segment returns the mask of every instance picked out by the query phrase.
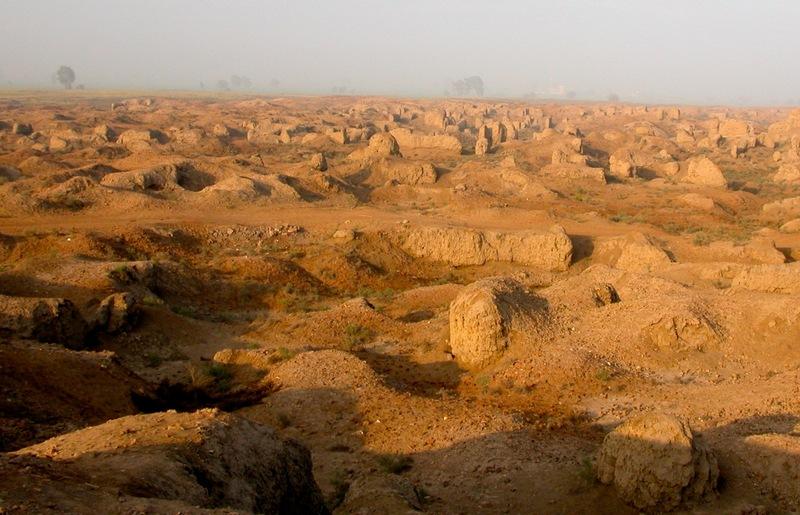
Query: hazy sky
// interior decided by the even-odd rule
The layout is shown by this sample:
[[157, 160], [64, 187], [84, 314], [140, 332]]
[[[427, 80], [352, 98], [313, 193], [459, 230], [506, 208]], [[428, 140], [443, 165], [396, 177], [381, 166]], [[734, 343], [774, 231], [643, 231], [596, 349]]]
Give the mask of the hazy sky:
[[279, 91], [301, 93], [329, 93], [333, 87], [345, 87], [362, 94], [441, 95], [451, 80], [477, 74], [484, 79], [488, 96], [518, 96], [533, 92], [574, 91], [582, 98], [604, 98], [612, 92], [627, 100], [673, 102], [774, 104], [800, 100], [800, 0], [562, 0], [540, 1], [506, 0], [261, 0], [0, 0], [0, 84], [7, 86], [51, 86], [51, 74], [61, 63], [72, 66], [86, 87], [153, 88], [199, 88], [201, 80], [208, 88], [236, 73], [251, 78], [254, 91], [267, 90], [272, 79], [280, 80]]

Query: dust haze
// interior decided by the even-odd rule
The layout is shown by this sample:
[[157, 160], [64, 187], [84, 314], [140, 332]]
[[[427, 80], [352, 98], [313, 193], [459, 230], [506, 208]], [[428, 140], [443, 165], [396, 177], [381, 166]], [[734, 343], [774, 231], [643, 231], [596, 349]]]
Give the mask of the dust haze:
[[797, 91], [800, 69], [794, 63], [799, 43], [795, 23], [800, 13], [797, 2], [770, 0], [753, 7], [750, 1], [706, 2], [562, 1], [557, 2], [413, 1], [361, 1], [323, 2], [255, 1], [219, 2], [178, 0], [119, 3], [80, 1], [3, 2], [0, 12], [4, 43], [0, 49], [0, 80], [4, 87], [52, 87], [52, 73], [62, 64], [75, 69], [78, 83], [90, 88], [201, 89], [229, 89], [232, 75], [250, 79], [249, 91], [304, 94], [382, 94], [412, 96], [454, 95], [452, 83], [467, 76], [482, 76], [488, 97], [607, 99], [611, 94], [630, 101], [719, 104], [786, 104], [800, 101]]

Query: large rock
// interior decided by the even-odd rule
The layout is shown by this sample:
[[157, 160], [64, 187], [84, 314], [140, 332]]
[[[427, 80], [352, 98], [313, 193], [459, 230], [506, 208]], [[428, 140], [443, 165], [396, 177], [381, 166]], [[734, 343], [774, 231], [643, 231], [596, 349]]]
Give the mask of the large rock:
[[749, 267], [735, 276], [731, 284], [732, 288], [770, 293], [793, 294], [800, 293], [800, 262], [783, 264], [766, 264]]
[[373, 164], [372, 168], [373, 174], [370, 178], [370, 182], [390, 183], [411, 185], [432, 184], [437, 181], [438, 175], [434, 166], [430, 163], [420, 163], [409, 161], [399, 158], [383, 158]]
[[458, 265], [481, 265], [491, 261], [504, 261], [540, 267], [555, 271], [567, 270], [571, 262], [573, 247], [571, 241], [561, 226], [554, 226], [546, 232], [528, 231], [506, 232], [484, 232], [472, 229], [425, 227], [409, 229], [401, 236], [401, 246], [410, 254], [416, 257]]
[[191, 413], [171, 412], [129, 416], [48, 440], [16, 452], [17, 456], [32, 456], [59, 463], [78, 481], [90, 482], [100, 489], [110, 489], [126, 496], [184, 501], [187, 505], [208, 508], [225, 507], [259, 513], [280, 514], [323, 514], [328, 512], [312, 473], [311, 457], [308, 450], [296, 442], [279, 438], [272, 429], [214, 409], [209, 409]]
[[719, 167], [712, 161], [706, 157], [698, 157], [688, 160], [688, 170], [682, 182], [698, 185], [714, 187], [727, 187], [727, 182]]
[[700, 439], [694, 435], [686, 422], [670, 415], [652, 413], [628, 420], [605, 437], [597, 458], [597, 473], [601, 483], [614, 484], [621, 498], [640, 509], [667, 511], [676, 509], [686, 502], [701, 500], [715, 491], [719, 473], [716, 458]]
[[399, 128], [390, 131], [391, 135], [395, 138], [399, 146], [401, 152], [405, 152], [408, 149], [428, 149], [449, 151], [459, 153], [462, 151], [462, 145], [458, 138], [448, 135], [428, 135], [413, 133], [410, 129]]
[[79, 349], [85, 347], [88, 325], [76, 307], [70, 300], [58, 298], [37, 298], [15, 297], [0, 295], [0, 331], [22, 338], [27, 338], [52, 343], [59, 343], [74, 349]]
[[512, 329], [521, 327], [537, 310], [535, 299], [519, 282], [513, 279], [500, 277], [480, 280], [467, 286], [450, 305], [449, 318], [451, 351], [458, 361], [468, 367], [475, 368], [487, 365], [500, 356], [509, 346]]
[[626, 149], [621, 149], [614, 152], [609, 158], [609, 172], [611, 176], [623, 179], [634, 177], [636, 176], [637, 172], [636, 166], [632, 155], [630, 151]]
[[142, 130], [130, 129], [121, 133], [117, 139], [117, 143], [126, 147], [128, 150], [136, 152], [150, 149], [153, 144], [159, 143], [158, 134], [154, 131], [147, 129]]
[[133, 294], [125, 292], [126, 293], [115, 293], [105, 298], [100, 304], [94, 316], [92, 323], [94, 329], [110, 334], [115, 334], [119, 332], [131, 329], [136, 325], [141, 314], [141, 309], [136, 299]]
[[602, 239], [596, 242], [594, 251], [592, 255], [593, 261], [606, 264], [622, 270], [641, 272], [653, 272], [669, 265], [672, 261], [668, 254], [654, 243], [652, 239], [642, 233], [634, 232], [627, 235]]

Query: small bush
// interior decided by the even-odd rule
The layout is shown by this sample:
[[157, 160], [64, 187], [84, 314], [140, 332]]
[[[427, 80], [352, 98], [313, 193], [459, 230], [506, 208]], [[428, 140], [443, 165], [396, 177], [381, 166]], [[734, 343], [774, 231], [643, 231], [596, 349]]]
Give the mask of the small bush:
[[272, 353], [268, 359], [269, 363], [276, 363], [290, 359], [296, 355], [295, 352], [285, 347], [280, 347]]
[[337, 471], [330, 477], [330, 482], [333, 489], [326, 502], [328, 509], [332, 511], [342, 504], [350, 487], [350, 483], [345, 473], [341, 471]]
[[378, 464], [383, 471], [387, 473], [400, 474], [410, 469], [413, 465], [413, 461], [410, 457], [402, 455], [384, 455], [379, 457], [378, 458]]
[[356, 350], [368, 343], [373, 339], [374, 333], [368, 328], [358, 324], [350, 324], [345, 328], [344, 349], [349, 351]]

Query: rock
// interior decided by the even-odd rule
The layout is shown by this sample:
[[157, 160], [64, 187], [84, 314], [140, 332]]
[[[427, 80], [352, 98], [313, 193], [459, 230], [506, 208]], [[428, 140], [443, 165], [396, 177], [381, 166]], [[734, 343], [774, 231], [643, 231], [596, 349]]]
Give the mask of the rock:
[[735, 288], [770, 293], [793, 294], [800, 293], [800, 262], [782, 264], [769, 264], [752, 266], [742, 271], [733, 278], [731, 286]]
[[448, 135], [422, 135], [414, 133], [409, 129], [401, 128], [391, 130], [390, 133], [396, 140], [402, 153], [407, 149], [415, 149], [420, 148], [435, 149], [453, 152], [461, 153], [462, 149], [462, 145], [458, 138]]
[[102, 124], [94, 127], [92, 134], [102, 142], [109, 142], [114, 141], [116, 135], [113, 129], [111, 129], [107, 124]]
[[326, 171], [328, 168], [328, 164], [324, 154], [320, 153], [315, 153], [310, 160], [310, 166], [313, 170], [320, 171]]
[[705, 351], [722, 340], [722, 330], [710, 312], [703, 304], [692, 301], [679, 300], [664, 303], [659, 311], [655, 311], [646, 319], [640, 333], [640, 340], [654, 348], [670, 352]]
[[628, 178], [635, 177], [637, 172], [633, 157], [629, 150], [621, 149], [612, 154], [609, 158], [609, 173], [614, 177], [623, 179]]
[[129, 416], [63, 435], [15, 452], [16, 456], [32, 456], [59, 463], [64, 470], [69, 470], [78, 481], [90, 482], [99, 488], [117, 491], [121, 494], [146, 498], [180, 500], [191, 506], [209, 508], [224, 507], [258, 513], [303, 514], [328, 514], [320, 491], [313, 478], [310, 452], [295, 441], [280, 439], [272, 429], [215, 409], [205, 409], [192, 413], [169, 412]]
[[542, 175], [580, 181], [592, 181], [604, 184], [606, 183], [605, 171], [601, 168], [596, 168], [577, 164], [565, 163], [563, 164], [550, 164], [543, 167], [540, 171]]
[[715, 492], [719, 473], [716, 458], [698, 437], [694, 435], [686, 422], [673, 416], [657, 413], [652, 413], [633, 418], [625, 422], [605, 437], [597, 458], [597, 476], [603, 484], [613, 484], [622, 499], [640, 509], [647, 510], [670, 511], [678, 508], [686, 502], [701, 501]]
[[158, 138], [156, 132], [148, 129], [142, 130], [130, 129], [121, 133], [117, 139], [117, 143], [122, 145], [132, 151], [140, 151], [150, 149], [152, 144], [158, 143]]
[[18, 169], [8, 166], [0, 165], [0, 184], [7, 182], [14, 181], [22, 177], [22, 173]]
[[350, 485], [342, 505], [337, 508], [337, 512], [363, 515], [377, 513], [389, 514], [416, 513], [422, 511], [423, 506], [415, 487], [408, 479], [398, 475], [386, 475], [370, 474], [358, 478]]
[[614, 287], [614, 286], [608, 283], [601, 283], [595, 285], [592, 289], [592, 297], [597, 306], [603, 306], [619, 302], [620, 300], [618, 293]]
[[780, 227], [779, 231], [786, 233], [793, 233], [800, 232], [800, 218], [796, 218], [786, 222]]
[[66, 140], [56, 136], [50, 138], [48, 145], [48, 150], [54, 152], [62, 152], [68, 150], [70, 147], [70, 143]]
[[720, 122], [718, 130], [718, 134], [727, 140], [743, 138], [750, 136], [753, 132], [753, 127], [746, 121], [734, 119], [728, 119]]
[[24, 123], [17, 122], [12, 125], [11, 133], [17, 135], [28, 136], [33, 133], [33, 129], [31, 125]]
[[401, 157], [398, 143], [392, 135], [384, 132], [374, 134], [370, 139], [367, 148], [360, 148], [352, 152], [348, 157], [349, 160], [368, 164], [381, 159], [394, 156]]
[[687, 205], [703, 211], [713, 211], [717, 206], [715, 202], [712, 198], [695, 193], [688, 193], [679, 197], [679, 199]]
[[110, 334], [114, 334], [132, 329], [138, 322], [141, 314], [141, 309], [135, 297], [130, 292], [112, 294], [104, 299], [96, 311], [91, 325], [96, 330]]
[[223, 124], [215, 124], [212, 129], [212, 134], [219, 138], [227, 138], [231, 136], [231, 129]]
[[716, 187], [727, 187], [727, 182], [718, 166], [709, 159], [705, 157], [692, 158], [688, 162], [688, 171], [682, 180], [684, 182], [697, 185]]
[[[757, 434], [746, 436], [738, 446], [737, 453], [747, 469], [747, 476], [752, 478], [763, 488], [770, 492], [772, 499], [778, 501], [788, 509], [795, 509], [800, 503], [800, 427], [796, 426], [794, 431], [789, 434], [775, 433]], [[768, 513], [765, 509], [760, 512], [755, 511], [750, 513]]]
[[356, 235], [355, 231], [351, 229], [338, 229], [333, 233], [332, 238], [340, 240], [347, 242], [351, 241], [355, 239]]
[[660, 248], [645, 234], [638, 232], [634, 232], [623, 236], [600, 239], [596, 244], [592, 256], [594, 262], [604, 263], [619, 269], [638, 272], [652, 272], [669, 265], [672, 261], [668, 254]]
[[368, 146], [371, 155], [381, 157], [396, 156], [400, 156], [400, 148], [394, 136], [388, 133], [377, 133], [370, 138]]
[[485, 155], [489, 150], [490, 146], [489, 139], [485, 138], [480, 138], [476, 141], [475, 146], [475, 155]]
[[567, 269], [571, 262], [573, 245], [561, 226], [554, 226], [546, 232], [528, 231], [506, 232], [483, 232], [471, 229], [423, 227], [406, 229], [401, 235], [401, 247], [411, 255], [429, 260], [446, 262], [455, 265], [481, 265], [489, 261], [506, 261], [541, 267], [553, 271], [562, 271]]
[[370, 182], [377, 182], [384, 183], [388, 181], [393, 183], [410, 185], [433, 184], [438, 180], [438, 174], [435, 167], [430, 163], [417, 163], [397, 158], [382, 158], [372, 166], [374, 177], [370, 176]]
[[517, 280], [501, 277], [480, 280], [467, 286], [450, 305], [449, 318], [451, 351], [459, 362], [470, 368], [479, 368], [487, 365], [496, 359], [508, 348], [510, 335], [513, 327], [522, 325], [537, 310], [534, 298]]
[[772, 180], [776, 182], [793, 183], [800, 181], [800, 163], [785, 163], [780, 166], [778, 171], [772, 176]]
[[763, 237], [756, 238], [744, 245], [737, 245], [731, 242], [725, 241], [719, 241], [711, 243], [708, 247], [709, 253], [721, 256], [721, 261], [729, 261], [738, 263], [755, 264], [780, 264], [786, 262], [786, 257], [781, 251], [776, 248], [773, 240]]
[[69, 348], [78, 349], [85, 347], [88, 330], [88, 325], [72, 302], [66, 299], [56, 298], [36, 298], [14, 297], [0, 295], [0, 331], [12, 334], [18, 337], [33, 339], [43, 342], [59, 343]]

